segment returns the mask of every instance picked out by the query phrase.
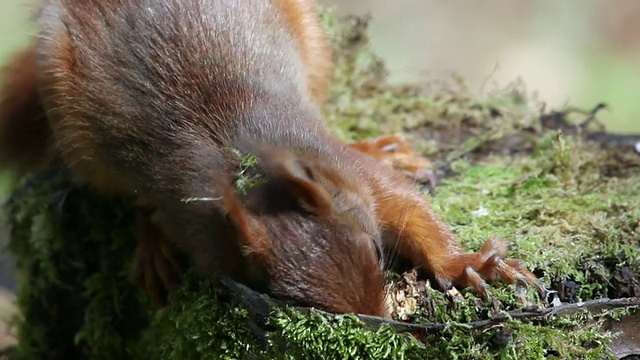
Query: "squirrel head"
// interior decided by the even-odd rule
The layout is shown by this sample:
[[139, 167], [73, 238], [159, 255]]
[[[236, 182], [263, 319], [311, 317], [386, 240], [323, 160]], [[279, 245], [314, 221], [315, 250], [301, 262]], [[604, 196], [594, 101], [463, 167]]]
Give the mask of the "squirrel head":
[[257, 283], [266, 284], [266, 291], [278, 298], [336, 313], [350, 312], [390, 317], [385, 303], [384, 278], [383, 274], [384, 260], [380, 245], [380, 233], [376, 224], [373, 198], [357, 180], [352, 171], [315, 156], [298, 157], [292, 153], [270, 149], [260, 149], [252, 170], [243, 167], [236, 176], [235, 185], [218, 184], [225, 212], [235, 227], [247, 268], [245, 272], [250, 279], [258, 279]]

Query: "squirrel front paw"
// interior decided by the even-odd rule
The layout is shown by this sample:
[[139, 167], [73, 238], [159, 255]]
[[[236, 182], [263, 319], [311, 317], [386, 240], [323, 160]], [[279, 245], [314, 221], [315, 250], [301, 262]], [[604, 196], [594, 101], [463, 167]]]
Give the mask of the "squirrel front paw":
[[181, 281], [181, 278], [185, 271], [184, 265], [158, 227], [149, 220], [147, 214], [143, 214], [139, 220], [139, 235], [138, 242], [132, 264], [131, 281], [142, 288], [149, 296], [151, 300], [156, 306], [163, 307], [167, 305], [167, 300], [168, 296], [176, 291]]
[[435, 188], [436, 184], [436, 179], [432, 164], [427, 158], [423, 157], [416, 153], [402, 133], [393, 135], [386, 135], [349, 144], [350, 148], [373, 157], [382, 163], [397, 170], [405, 175], [410, 179], [420, 183], [428, 183], [431, 188]]
[[443, 289], [447, 289], [452, 285], [459, 288], [471, 287], [486, 299], [490, 298], [487, 283], [501, 280], [508, 284], [514, 284], [526, 288], [534, 287], [544, 300], [546, 290], [538, 278], [523, 265], [522, 260], [504, 258], [508, 249], [506, 243], [490, 237], [477, 253], [466, 253], [452, 256], [440, 275], [436, 273], [436, 280]]

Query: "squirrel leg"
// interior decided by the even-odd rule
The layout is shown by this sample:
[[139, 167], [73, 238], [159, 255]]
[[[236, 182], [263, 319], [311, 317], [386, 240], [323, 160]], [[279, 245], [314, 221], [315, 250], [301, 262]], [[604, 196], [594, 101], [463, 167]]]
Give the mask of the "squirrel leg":
[[488, 239], [478, 252], [470, 253], [463, 251], [452, 233], [435, 216], [426, 202], [390, 194], [378, 202], [378, 215], [382, 221], [383, 227], [389, 234], [385, 238], [385, 244], [388, 249], [396, 249], [398, 254], [411, 260], [413, 264], [424, 267], [433, 277], [442, 289], [449, 289], [452, 285], [461, 288], [471, 287], [483, 296], [488, 298], [487, 283], [499, 279], [509, 284], [515, 283], [526, 288], [533, 285], [540, 294], [544, 294], [544, 288], [535, 275], [525, 268], [520, 260], [505, 258], [508, 248], [505, 242], [492, 238]]
[[436, 182], [436, 178], [432, 168], [432, 164], [428, 159], [417, 154], [402, 134], [395, 134], [393, 135], [385, 135], [349, 144], [349, 148], [373, 157], [382, 163], [405, 174], [409, 179], [419, 183], [428, 183], [430, 188], [435, 188]]
[[376, 160], [362, 159], [371, 163], [366, 168], [371, 170], [366, 175], [373, 194], [376, 199], [376, 214], [384, 231], [384, 247], [395, 254], [407, 259], [417, 266], [424, 267], [443, 290], [455, 286], [461, 288], [471, 287], [484, 296], [488, 298], [487, 283], [499, 279], [510, 284], [515, 283], [527, 288], [532, 285], [543, 296], [545, 289], [535, 275], [525, 268], [520, 260], [505, 258], [508, 248], [504, 242], [496, 239], [488, 239], [482, 248], [476, 253], [464, 252], [452, 232], [435, 215], [428, 204], [416, 190], [403, 179], [387, 167], [379, 164], [373, 164]]
[[160, 307], [167, 306], [167, 297], [176, 291], [179, 285], [181, 277], [185, 270], [184, 264], [180, 260], [168, 239], [164, 235], [159, 227], [151, 221], [153, 210], [148, 208], [138, 208], [138, 242], [133, 261], [131, 275], [131, 280], [147, 292], [154, 304]]

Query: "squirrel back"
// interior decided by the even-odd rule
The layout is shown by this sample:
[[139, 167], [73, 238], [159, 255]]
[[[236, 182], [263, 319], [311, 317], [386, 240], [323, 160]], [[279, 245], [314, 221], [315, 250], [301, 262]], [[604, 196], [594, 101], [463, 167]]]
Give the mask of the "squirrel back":
[[[168, 184], [184, 174], [158, 174], [147, 157], [153, 155], [164, 157], [163, 161], [181, 161], [174, 166], [189, 166], [188, 159], [181, 159], [174, 150], [193, 143], [195, 153], [208, 146], [219, 147], [230, 146], [242, 136], [249, 142], [259, 139], [276, 146], [281, 141], [297, 140], [301, 136], [286, 134], [291, 131], [304, 132], [318, 127], [319, 116], [299, 115], [314, 110], [309, 92], [320, 98], [321, 88], [310, 83], [319, 77], [317, 71], [308, 71], [310, 64], [305, 65], [304, 60], [317, 58], [300, 51], [308, 49], [316, 53], [323, 47], [295, 37], [308, 35], [299, 31], [289, 21], [309, 19], [296, 15], [304, 10], [282, 12], [283, 8], [310, 4], [302, 1], [243, 1], [242, 6], [231, 0], [147, 1], [90, 1], [85, 4], [75, 1], [46, 1], [40, 16], [41, 31], [38, 37], [37, 51], [40, 91], [56, 141], [56, 145], [66, 162], [74, 171], [104, 190], [124, 191], [132, 187], [155, 183], [164, 175]], [[96, 150], [110, 148], [116, 143], [127, 144], [133, 138], [137, 146], [123, 146], [104, 153]], [[114, 173], [114, 161], [119, 158], [127, 158]], [[152, 178], [140, 178], [141, 170]]]
[[[328, 134], [317, 104], [326, 94], [329, 79], [330, 55], [326, 38], [319, 26], [313, 2], [296, 0], [46, 0], [37, 19], [41, 28], [34, 48], [36, 92], [46, 112], [54, 146], [73, 173], [102, 191], [132, 195], [154, 212], [154, 221], [173, 244], [190, 255], [197, 270], [206, 277], [224, 273], [276, 295], [330, 311], [387, 315], [379, 236], [370, 190], [356, 181], [361, 169], [347, 154], [348, 148]], [[254, 171], [263, 180], [244, 188], [238, 186], [239, 181]], [[259, 162], [248, 169], [243, 166], [248, 155], [256, 154]], [[8, 87], [7, 94], [26, 90]], [[17, 119], [1, 119], [4, 124]]]
[[[0, 169], [9, 170], [17, 177], [21, 177], [44, 163], [52, 157], [54, 141], [52, 132], [42, 100], [39, 87], [36, 47], [32, 45], [13, 55], [0, 70], [1, 83], [0, 90]], [[289, 36], [293, 37], [298, 54], [302, 62], [299, 66], [303, 67], [307, 79], [292, 79], [302, 91], [306, 89], [313, 102], [320, 103], [324, 100], [329, 87], [332, 69], [332, 58], [326, 34], [319, 24], [315, 3], [311, 0], [275, 0], [263, 3], [277, 9], [281, 21], [285, 23]], [[41, 11], [41, 15], [49, 11], [55, 11], [57, 1], [48, 1]], [[109, 2], [99, 1], [95, 5], [109, 7]], [[85, 147], [80, 152], [86, 156], [90, 150]], [[134, 39], [140, 33], [134, 33], [129, 36]], [[227, 97], [234, 97], [234, 94], [227, 92]], [[236, 14], [232, 14], [228, 19], [236, 18]], [[253, 45], [260, 46], [256, 38]], [[94, 139], [87, 138], [85, 142], [90, 142]], [[105, 174], [98, 170], [94, 170], [99, 174]], [[221, 99], [222, 104], [228, 99]], [[196, 72], [197, 67], [191, 69]]]
[[[0, 130], [16, 130], [2, 134], [0, 150], [36, 164], [50, 142], [73, 173], [104, 192], [122, 193], [137, 197], [140, 207], [152, 214], [144, 222], [155, 228], [142, 237], [134, 261], [138, 279], [153, 279], [153, 271], [163, 272], [161, 244], [167, 240], [189, 255], [200, 274], [214, 278], [222, 272], [285, 299], [335, 312], [353, 312], [390, 316], [385, 301], [383, 270], [386, 256], [400, 256], [425, 269], [440, 287], [469, 286], [486, 296], [486, 281], [498, 280], [541, 288], [536, 278], [518, 260], [506, 259], [507, 245], [490, 238], [477, 254], [464, 252], [449, 229], [434, 214], [423, 197], [410, 182], [385, 165], [330, 136], [317, 105], [326, 95], [331, 61], [326, 37], [322, 32], [311, 0], [45, 0], [38, 22], [41, 28], [35, 46], [20, 55], [25, 58], [10, 64], [21, 71], [8, 71], [2, 99], [21, 99], [2, 102]], [[29, 133], [21, 124], [34, 124], [37, 136], [24, 143], [5, 141]], [[153, 292], [152, 280], [144, 285]]]

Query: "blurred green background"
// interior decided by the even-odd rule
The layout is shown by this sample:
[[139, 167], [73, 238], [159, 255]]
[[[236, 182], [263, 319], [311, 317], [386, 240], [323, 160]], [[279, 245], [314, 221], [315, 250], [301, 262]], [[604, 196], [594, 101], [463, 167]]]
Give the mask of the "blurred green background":
[[[506, 85], [520, 77], [527, 85], [528, 90], [535, 91], [548, 108], [559, 108], [569, 105], [590, 109], [598, 102], [606, 102], [610, 110], [599, 113], [598, 118], [609, 131], [624, 133], [640, 133], [640, 20], [640, 0], [616, 0], [615, 4], [607, 0], [495, 0], [489, 1], [461, 0], [319, 0], [323, 5], [335, 5], [339, 14], [372, 14], [371, 33], [373, 47], [387, 62], [394, 82], [424, 82], [457, 74], [463, 77], [472, 91], [481, 94]], [[28, 42], [35, 30], [29, 19], [36, 9], [39, 0], [0, 0], [0, 62]]]
[[0, 0], [0, 60], [4, 61], [9, 54], [22, 46], [29, 40], [29, 36], [34, 33], [34, 29], [29, 22], [31, 16], [35, 10], [37, 2], [33, 0], [26, 1], [24, 0]]
[[[611, 110], [600, 113], [599, 118], [611, 132], [640, 133], [640, 20], [640, 0], [617, 0], [615, 4], [607, 0], [495, 0], [482, 2], [471, 0], [319, 0], [324, 5], [336, 5], [339, 14], [371, 13], [373, 17], [371, 28], [373, 46], [387, 61], [394, 81], [420, 82], [457, 73], [465, 79], [472, 90], [481, 93], [503, 86], [521, 76], [529, 90], [538, 92], [539, 98], [556, 109], [568, 104], [589, 109], [599, 102], [606, 102]], [[0, 61], [27, 42], [34, 29], [29, 23], [29, 18], [39, 2], [35, 0], [0, 0]]]
[[453, 73], [460, 74], [473, 91], [480, 94], [505, 85], [519, 77], [523, 79], [529, 91], [537, 91], [540, 99], [546, 102], [548, 107], [559, 108], [567, 104], [589, 109], [599, 102], [606, 102], [611, 110], [599, 113], [598, 118], [610, 132], [640, 133], [640, 0], [496, 0], [486, 1], [464, 0], [320, 0], [325, 4], [336, 5], [339, 13], [371, 13], [373, 17], [371, 28], [373, 46], [387, 61], [395, 81], [425, 81], [436, 78], [445, 78]]
[[[640, 133], [640, 20], [640, 0], [616, 0], [615, 4], [608, 0], [495, 0], [489, 1], [461, 0], [319, 0], [323, 5], [335, 5], [339, 14], [372, 14], [371, 35], [374, 48], [387, 62], [394, 82], [423, 82], [439, 78], [448, 78], [454, 73], [461, 75], [472, 90], [480, 94], [505, 85], [521, 76], [530, 91], [537, 91], [539, 98], [552, 108], [560, 108], [568, 104], [590, 110], [597, 102], [606, 102], [611, 109], [599, 113], [598, 118], [611, 132]], [[0, 0], [0, 62], [29, 41], [35, 30], [29, 20], [36, 9], [39, 0]]]
[[[33, 26], [30, 26], [30, 19], [36, 8], [35, 4], [38, 4], [33, 0], [26, 1], [22, 0], [11, 1], [9, 0], [0, 0], [0, 65], [4, 62], [11, 53], [19, 49], [27, 43], [30, 37], [35, 31]], [[5, 198], [7, 184], [4, 174], [0, 168], [0, 200]], [[0, 271], [2, 271], [2, 258], [0, 255]], [[4, 241], [0, 237], [0, 247]], [[0, 77], [0, 85], [4, 81]]]

